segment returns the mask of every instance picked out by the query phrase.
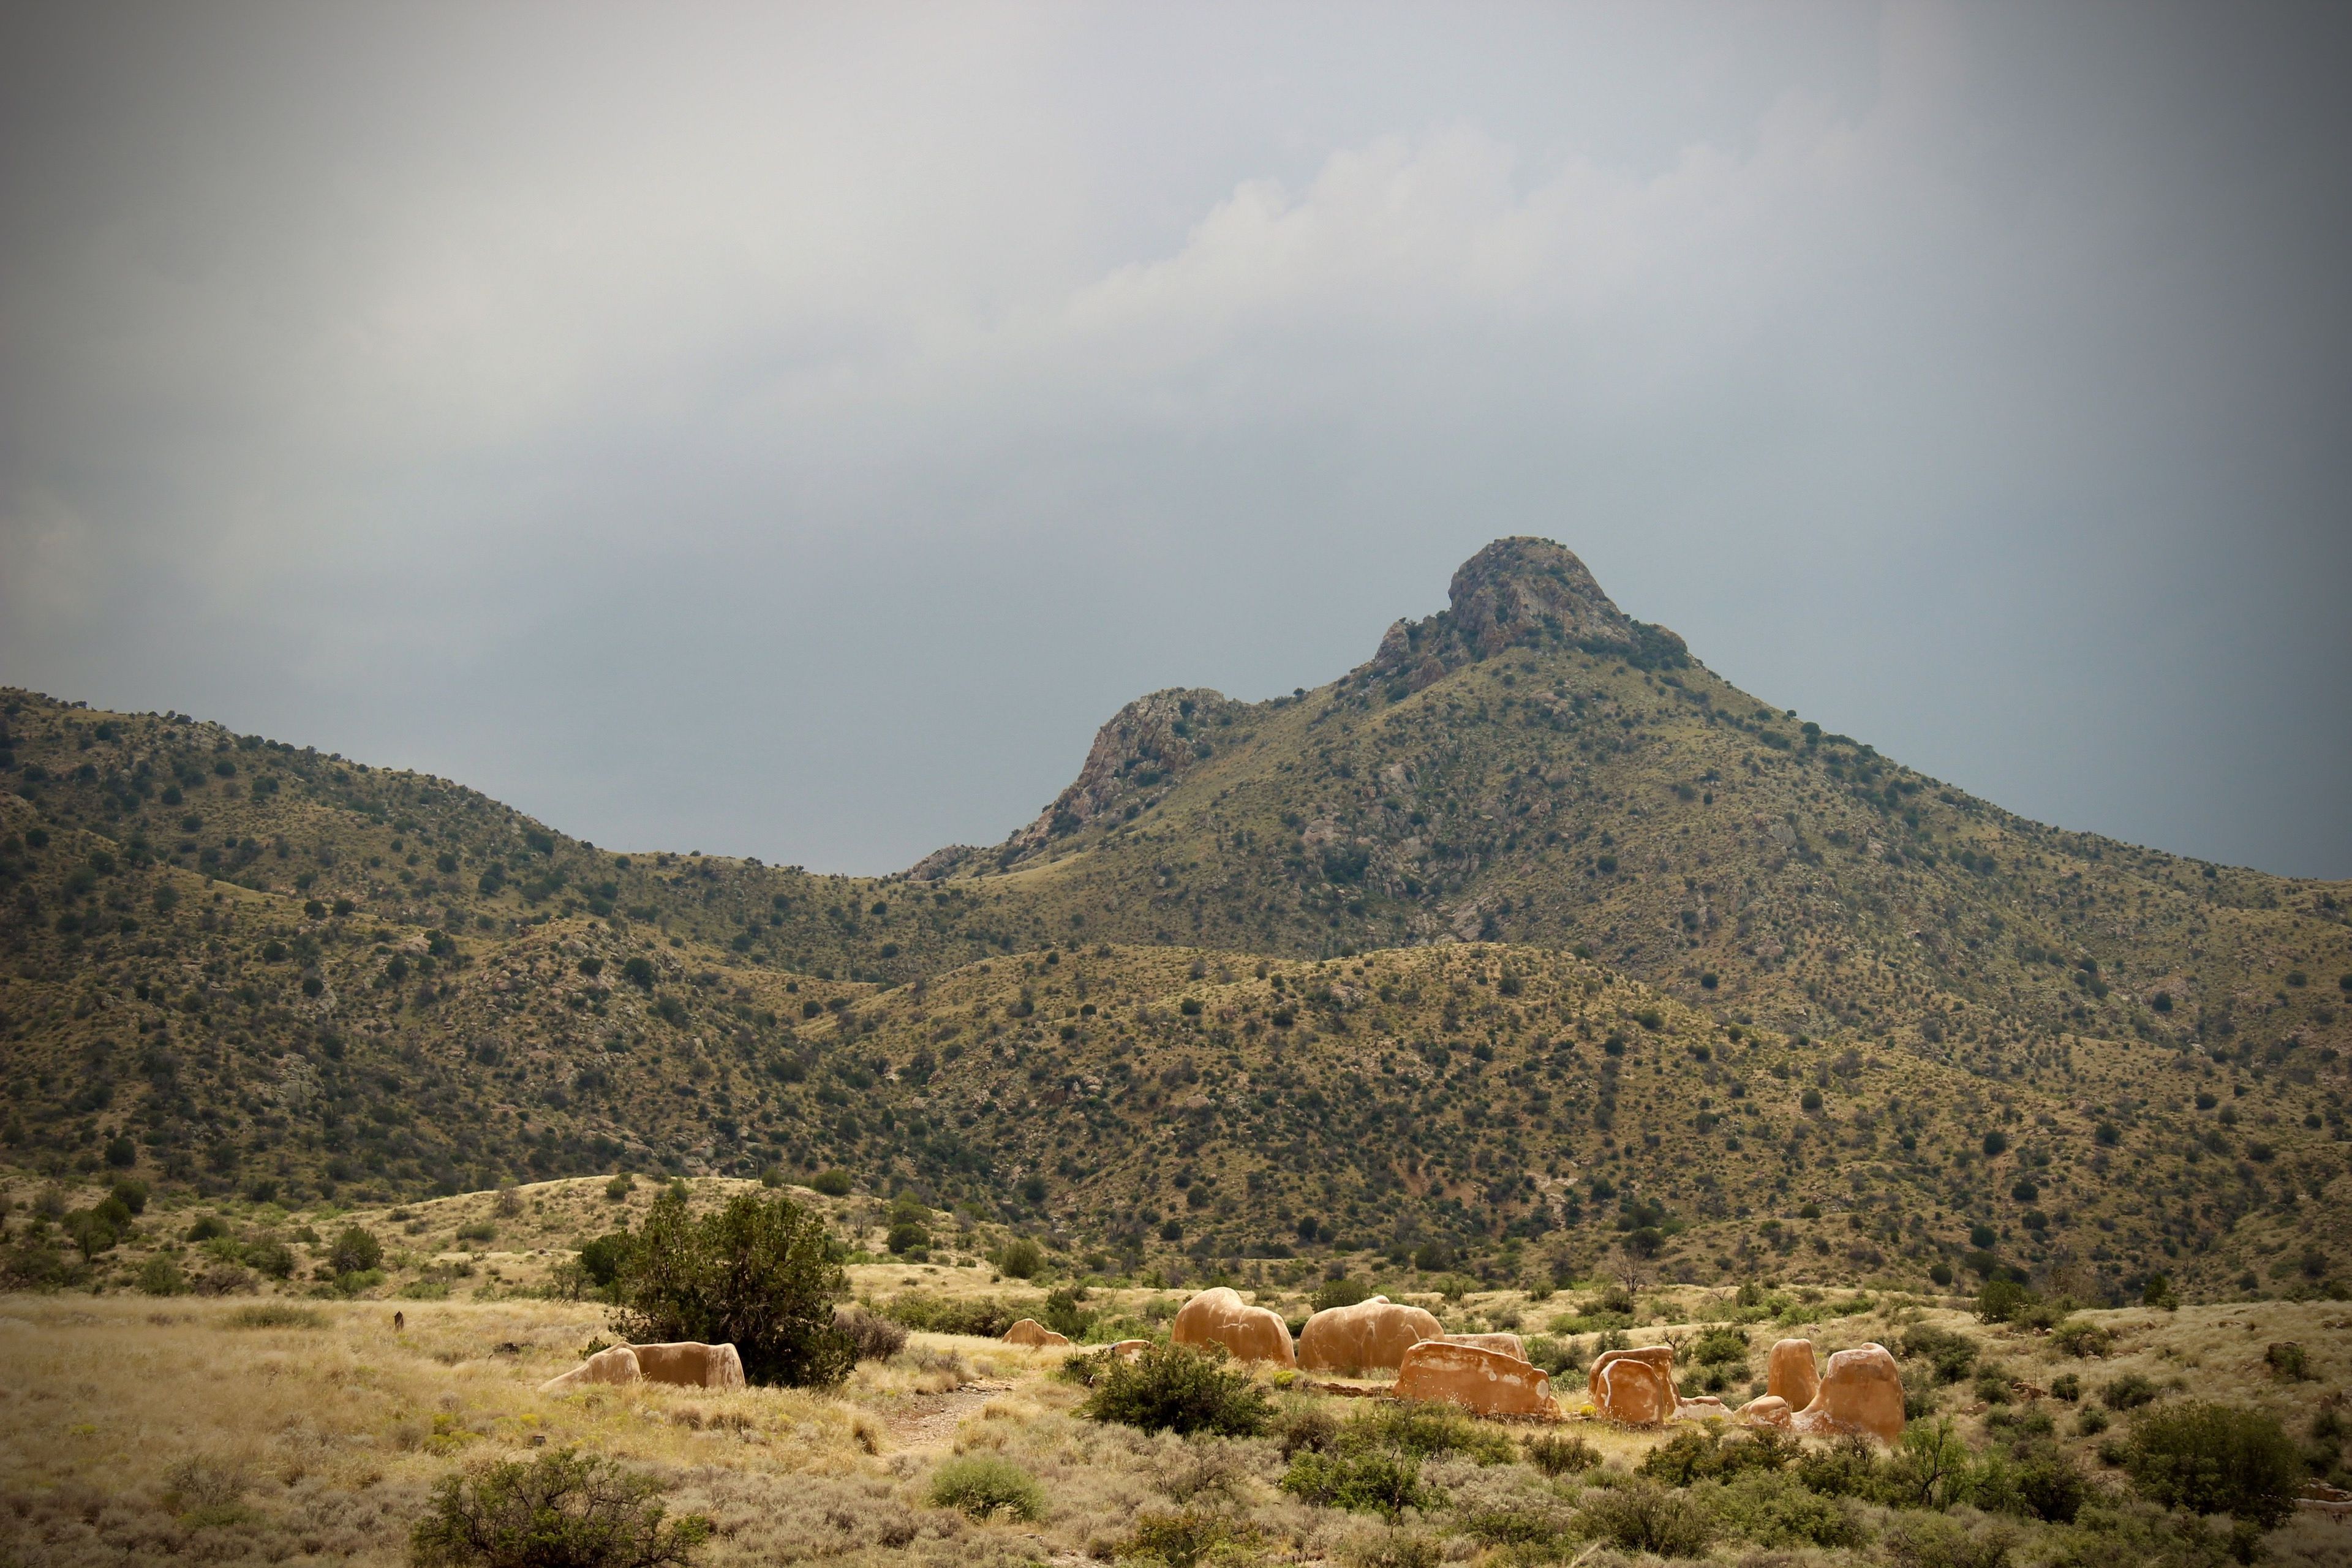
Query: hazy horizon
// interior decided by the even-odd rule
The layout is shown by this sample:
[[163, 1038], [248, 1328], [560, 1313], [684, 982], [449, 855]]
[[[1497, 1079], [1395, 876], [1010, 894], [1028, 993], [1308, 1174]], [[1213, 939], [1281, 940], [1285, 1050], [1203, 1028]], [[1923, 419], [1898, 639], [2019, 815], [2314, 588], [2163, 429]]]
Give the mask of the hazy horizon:
[[1538, 533], [1575, 550], [1625, 611], [1675, 627], [1727, 679], [2013, 811], [2070, 827], [2297, 876], [2352, 876], [2352, 274], [2346, 16], [2284, 6], [1195, 7], [310, 6], [226, 4], [145, 12], [18, 8], [0, 30], [0, 680], [109, 708], [169, 710], [470, 784], [599, 845], [747, 855], [817, 870], [897, 871], [943, 843], [998, 841], [1069, 782], [1097, 724], [1148, 689], [1200, 684], [1253, 700], [1328, 681], [1368, 657], [1389, 621], [1439, 609], [1452, 569], [1491, 537]]

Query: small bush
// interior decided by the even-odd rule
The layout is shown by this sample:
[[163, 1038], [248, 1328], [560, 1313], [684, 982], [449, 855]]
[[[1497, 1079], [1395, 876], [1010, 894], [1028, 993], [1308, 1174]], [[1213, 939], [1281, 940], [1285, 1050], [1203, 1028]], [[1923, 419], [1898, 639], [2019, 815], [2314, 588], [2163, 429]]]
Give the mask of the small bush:
[[999, 1271], [1008, 1278], [1022, 1279], [1033, 1279], [1043, 1268], [1045, 1260], [1044, 1250], [1038, 1243], [1027, 1237], [1020, 1237], [1007, 1244], [997, 1256], [994, 1261]]
[[950, 1298], [922, 1293], [913, 1293], [891, 1299], [882, 1309], [885, 1315], [908, 1328], [927, 1332], [998, 1339], [1024, 1313], [1008, 1302], [992, 1298]]
[[624, 1202], [630, 1196], [635, 1185], [635, 1177], [625, 1172], [615, 1174], [608, 1180], [604, 1188], [604, 1195], [608, 1202]]
[[1115, 1359], [1098, 1373], [1091, 1393], [1078, 1413], [1094, 1420], [1186, 1436], [1202, 1432], [1233, 1436], [1260, 1436], [1269, 1424], [1272, 1410], [1265, 1394], [1246, 1373], [1226, 1368], [1221, 1350], [1173, 1345], [1148, 1346], [1130, 1360]]
[[1922, 1323], [1908, 1329], [1901, 1344], [1905, 1356], [1927, 1362], [1938, 1384], [1951, 1384], [1966, 1380], [1974, 1367], [1978, 1352], [1975, 1342], [1964, 1335]]
[[852, 1190], [852, 1181], [847, 1172], [837, 1169], [831, 1169], [817, 1173], [806, 1184], [814, 1190], [827, 1196], [846, 1197]]
[[158, 1255], [149, 1258], [137, 1275], [136, 1287], [144, 1294], [160, 1297], [180, 1295], [188, 1289], [187, 1282], [177, 1262], [168, 1255]]
[[1438, 1568], [1444, 1556], [1442, 1543], [1427, 1535], [1407, 1530], [1392, 1528], [1370, 1532], [1344, 1542], [1339, 1552], [1347, 1568]]
[[1942, 1512], [1904, 1515], [1888, 1531], [1884, 1544], [1898, 1568], [2008, 1568], [2020, 1538], [2014, 1528], [1997, 1522], [1978, 1521], [1974, 1527]]
[[2265, 1413], [2212, 1403], [2189, 1402], [2148, 1412], [2137, 1419], [2125, 1450], [2125, 1468], [2142, 1492], [2159, 1504], [2203, 1514], [2227, 1513], [2269, 1529], [2291, 1513], [2303, 1470], [2300, 1454], [2276, 1418]]
[[1208, 1510], [1188, 1508], [1179, 1511], [1147, 1511], [1139, 1515], [1129, 1534], [1113, 1545], [1112, 1553], [1117, 1560], [1168, 1564], [1168, 1568], [1191, 1568], [1205, 1557], [1251, 1559], [1261, 1536], [1255, 1526]]
[[2053, 1346], [2067, 1355], [2081, 1358], [2092, 1358], [2104, 1355], [2112, 1345], [2115, 1336], [2110, 1329], [2081, 1320], [2068, 1320], [2058, 1324], [2052, 1331], [2051, 1340]]
[[1525, 1458], [1529, 1464], [1548, 1477], [1580, 1473], [1595, 1467], [1601, 1461], [1599, 1452], [1582, 1436], [1539, 1434], [1528, 1439], [1524, 1446]]
[[834, 1314], [834, 1327], [850, 1339], [856, 1361], [887, 1361], [905, 1348], [909, 1331], [898, 1322], [858, 1306], [837, 1307]]
[[1419, 1459], [1390, 1449], [1375, 1448], [1357, 1453], [1303, 1452], [1294, 1458], [1280, 1485], [1284, 1490], [1312, 1505], [1379, 1514], [1392, 1521], [1407, 1508], [1427, 1510], [1442, 1505], [1444, 1495], [1422, 1483]]
[[625, 1471], [609, 1460], [563, 1449], [524, 1462], [506, 1462], [444, 1479], [435, 1489], [428, 1513], [415, 1527], [411, 1539], [413, 1561], [421, 1568], [649, 1568], [688, 1562], [710, 1533], [709, 1522], [699, 1515], [667, 1521], [659, 1481]]
[[1733, 1532], [1769, 1549], [1790, 1549], [1806, 1547], [1853, 1548], [1864, 1545], [1867, 1535], [1858, 1509], [1845, 1499], [1817, 1494], [1787, 1476], [1757, 1469], [1737, 1477], [1711, 1497], [1710, 1505], [1717, 1517]]
[[1691, 1360], [1703, 1366], [1745, 1365], [1748, 1360], [1750, 1348], [1747, 1335], [1737, 1328], [1718, 1326], [1704, 1331], [1691, 1346]]
[[241, 1307], [224, 1315], [219, 1321], [223, 1327], [241, 1329], [322, 1329], [328, 1326], [328, 1316], [319, 1309], [278, 1301], [267, 1301]]
[[1346, 1451], [1362, 1451], [1386, 1447], [1418, 1459], [1457, 1453], [1483, 1466], [1509, 1463], [1517, 1457], [1510, 1438], [1499, 1430], [1475, 1421], [1454, 1405], [1435, 1403], [1384, 1403], [1346, 1423], [1339, 1435], [1339, 1447]]
[[1336, 1447], [1340, 1427], [1335, 1416], [1317, 1404], [1300, 1403], [1281, 1408], [1272, 1419], [1272, 1429], [1285, 1460], [1290, 1460], [1302, 1452], [1327, 1452]]
[[973, 1454], [948, 1460], [934, 1473], [928, 1498], [933, 1507], [955, 1510], [975, 1520], [985, 1520], [1001, 1512], [1006, 1519], [1030, 1522], [1045, 1517], [1047, 1504], [1042, 1486], [1030, 1473], [998, 1455]]
[[383, 1246], [374, 1235], [363, 1227], [353, 1225], [339, 1235], [330, 1249], [327, 1260], [329, 1268], [336, 1277], [377, 1269], [383, 1259]]
[[2012, 1279], [1996, 1278], [1988, 1280], [1979, 1291], [1976, 1310], [1979, 1321], [1989, 1323], [2005, 1323], [2016, 1321], [2022, 1312], [2040, 1301], [2037, 1294], [2025, 1286]]
[[1664, 1557], [1695, 1557], [1702, 1554], [1714, 1538], [1717, 1525], [1710, 1513], [1684, 1493], [1639, 1479], [1619, 1488], [1591, 1489], [1577, 1519], [1582, 1534], [1607, 1541], [1623, 1551], [1646, 1552]]
[[2139, 1408], [2151, 1403], [2158, 1396], [2158, 1387], [2144, 1375], [2135, 1373], [2110, 1381], [2100, 1390], [2099, 1398], [2109, 1409], [2121, 1413]]
[[2265, 1350], [2264, 1362], [2274, 1376], [2288, 1382], [2309, 1381], [2312, 1377], [2307, 1352], [2300, 1343], [2290, 1342], [2270, 1343]]
[[1753, 1469], [1773, 1471], [1785, 1468], [1799, 1451], [1799, 1445], [1781, 1432], [1762, 1427], [1753, 1436], [1726, 1441], [1720, 1433], [1686, 1427], [1646, 1455], [1638, 1468], [1638, 1473], [1675, 1487], [1686, 1487], [1700, 1479], [1720, 1479]]
[[1354, 1305], [1367, 1299], [1372, 1292], [1370, 1285], [1360, 1279], [1348, 1277], [1324, 1281], [1312, 1295], [1310, 1303], [1313, 1310], [1319, 1311]]

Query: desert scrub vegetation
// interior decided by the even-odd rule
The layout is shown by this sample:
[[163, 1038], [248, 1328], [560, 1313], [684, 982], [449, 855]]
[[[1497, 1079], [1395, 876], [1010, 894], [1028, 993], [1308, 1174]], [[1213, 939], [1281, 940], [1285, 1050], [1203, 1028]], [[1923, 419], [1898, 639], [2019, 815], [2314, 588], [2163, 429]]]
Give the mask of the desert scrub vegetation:
[[609, 1460], [564, 1448], [527, 1462], [499, 1462], [446, 1477], [434, 1490], [427, 1511], [411, 1533], [411, 1555], [417, 1568], [656, 1568], [688, 1563], [710, 1534], [709, 1521], [699, 1514], [667, 1520], [661, 1482], [652, 1476], [629, 1472]]
[[997, 1517], [1026, 1522], [1043, 1518], [1048, 1510], [1044, 1489], [1033, 1475], [1000, 1455], [970, 1454], [949, 1460], [934, 1472], [929, 1489], [929, 1500], [932, 1507], [954, 1510], [976, 1521]]
[[614, 1322], [635, 1343], [688, 1340], [735, 1344], [748, 1380], [755, 1384], [828, 1387], [844, 1381], [858, 1358], [859, 1339], [835, 1323], [835, 1307], [849, 1291], [835, 1244], [823, 1222], [783, 1195], [765, 1200], [743, 1192], [713, 1213], [693, 1217], [685, 1194], [673, 1188], [656, 1200], [621, 1268], [616, 1287], [623, 1305]]
[[1247, 1372], [1228, 1366], [1222, 1348], [1152, 1344], [1128, 1358], [1105, 1351], [1072, 1360], [1070, 1376], [1089, 1389], [1080, 1412], [1091, 1419], [1186, 1436], [1202, 1432], [1228, 1436], [1256, 1436], [1266, 1429], [1272, 1412], [1267, 1393]]

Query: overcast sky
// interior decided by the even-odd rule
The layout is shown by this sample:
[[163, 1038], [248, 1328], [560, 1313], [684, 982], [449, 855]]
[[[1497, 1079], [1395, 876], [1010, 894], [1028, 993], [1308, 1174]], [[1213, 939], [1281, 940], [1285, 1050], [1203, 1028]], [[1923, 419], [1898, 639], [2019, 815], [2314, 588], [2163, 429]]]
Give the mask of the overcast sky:
[[2352, 12], [2319, 5], [173, 5], [0, 11], [0, 680], [121, 710], [170, 710], [471, 784], [599, 844], [749, 854], [819, 869], [890, 871], [945, 841], [997, 841], [1069, 780], [1099, 721], [1147, 689], [1207, 684], [1249, 700], [1326, 681], [1369, 656], [1389, 620], [1440, 608], [1452, 568], [1492, 536], [1542, 533], [1579, 552], [1612, 595], [1750, 691], [2027, 815], [2189, 853], [2305, 875], [2352, 876]]

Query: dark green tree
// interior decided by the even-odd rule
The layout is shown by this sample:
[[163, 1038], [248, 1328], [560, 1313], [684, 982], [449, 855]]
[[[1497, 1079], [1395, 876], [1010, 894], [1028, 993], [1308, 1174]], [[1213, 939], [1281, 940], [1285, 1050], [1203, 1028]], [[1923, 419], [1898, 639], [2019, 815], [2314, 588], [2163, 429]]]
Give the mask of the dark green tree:
[[752, 1384], [826, 1387], [843, 1382], [856, 1363], [854, 1342], [833, 1324], [833, 1307], [849, 1294], [838, 1250], [820, 1217], [781, 1195], [766, 1201], [747, 1192], [732, 1198], [719, 1210], [697, 1219], [689, 1214], [684, 1194], [674, 1186], [656, 1198], [620, 1271], [617, 1329], [636, 1343], [687, 1340], [734, 1343]]

